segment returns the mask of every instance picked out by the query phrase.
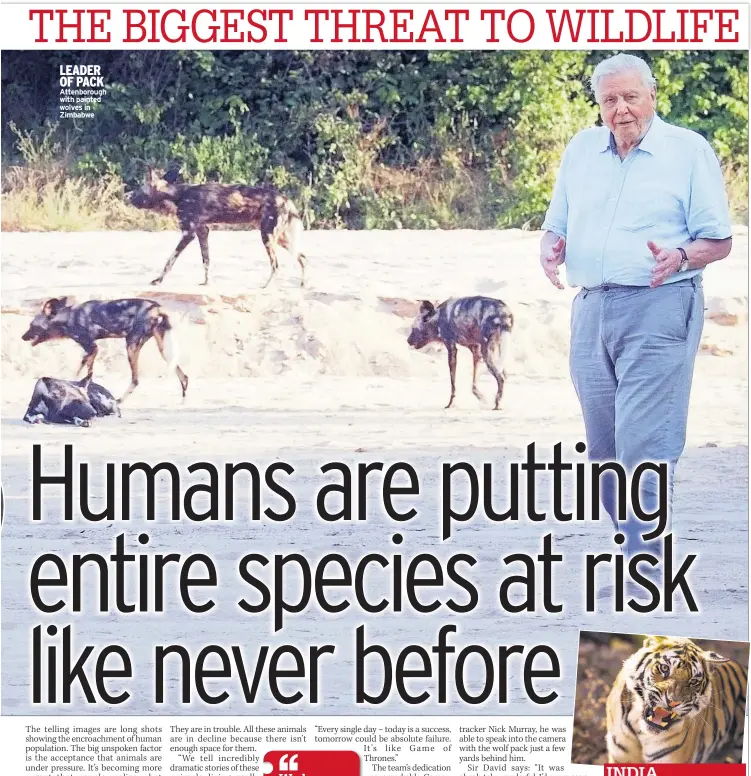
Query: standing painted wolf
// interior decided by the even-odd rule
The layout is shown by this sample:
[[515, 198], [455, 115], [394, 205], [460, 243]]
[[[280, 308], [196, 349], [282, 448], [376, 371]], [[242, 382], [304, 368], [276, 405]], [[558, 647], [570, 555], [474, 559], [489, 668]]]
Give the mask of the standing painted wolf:
[[112, 395], [102, 386], [92, 382], [90, 376], [78, 381], [67, 381], [49, 377], [42, 377], [36, 382], [31, 399], [23, 419], [25, 422], [33, 424], [39, 423], [68, 424], [79, 426], [88, 426], [92, 418], [110, 415], [121, 416], [120, 408]]
[[494, 409], [499, 410], [504, 387], [505, 375], [504, 369], [510, 345], [510, 337], [513, 326], [513, 317], [507, 306], [500, 300], [479, 296], [447, 299], [436, 308], [430, 301], [423, 301], [408, 338], [408, 345], [419, 349], [434, 341], [442, 342], [447, 346], [451, 386], [451, 394], [447, 409], [453, 406], [455, 395], [455, 381], [457, 346], [462, 345], [471, 350], [473, 357], [473, 371], [472, 392], [479, 399], [483, 398], [476, 385], [478, 363], [482, 358], [498, 384]]
[[132, 375], [131, 384], [118, 402], [123, 402], [138, 385], [138, 360], [141, 348], [153, 336], [160, 352], [170, 367], [174, 367], [179, 380], [184, 398], [188, 384], [188, 378], [177, 363], [177, 347], [168, 315], [156, 301], [140, 299], [124, 299], [109, 301], [90, 301], [74, 306], [68, 305], [66, 297], [49, 299], [42, 307], [41, 311], [32, 321], [22, 339], [35, 346], [43, 342], [56, 339], [71, 339], [81, 345], [85, 352], [79, 371], [87, 368], [87, 377], [92, 378], [94, 361], [98, 353], [97, 340], [109, 338], [124, 338]]
[[281, 246], [296, 258], [301, 268], [301, 288], [305, 283], [305, 257], [300, 250], [303, 227], [301, 218], [293, 203], [284, 195], [270, 187], [252, 187], [243, 185], [210, 183], [192, 185], [176, 183], [180, 171], [172, 170], [163, 177], [149, 166], [144, 186], [130, 194], [130, 204], [141, 209], [167, 209], [175, 212], [183, 233], [178, 245], [168, 259], [161, 274], [150, 283], [154, 285], [161, 283], [182, 251], [197, 237], [201, 252], [204, 271], [204, 286], [209, 282], [209, 260], [208, 241], [209, 227], [213, 224], [238, 224], [260, 229], [261, 237], [270, 261], [271, 273], [264, 287], [268, 286], [278, 269], [277, 248]]

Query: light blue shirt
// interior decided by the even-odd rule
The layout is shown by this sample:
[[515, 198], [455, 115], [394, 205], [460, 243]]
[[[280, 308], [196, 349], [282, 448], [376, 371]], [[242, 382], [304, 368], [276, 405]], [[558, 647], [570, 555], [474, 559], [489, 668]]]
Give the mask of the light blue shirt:
[[[604, 283], [649, 286], [654, 259], [647, 245], [649, 239], [662, 248], [677, 248], [699, 238], [722, 239], [732, 236], [726, 193], [718, 160], [711, 146], [698, 133], [666, 123], [655, 114], [651, 126], [638, 146], [622, 162], [614, 149], [610, 130], [605, 126], [586, 129], [574, 136], [565, 149], [551, 202], [542, 227], [566, 238], [565, 261], [568, 282], [573, 286], [594, 287]], [[666, 282], [673, 282], [696, 275], [701, 269], [672, 274]]]

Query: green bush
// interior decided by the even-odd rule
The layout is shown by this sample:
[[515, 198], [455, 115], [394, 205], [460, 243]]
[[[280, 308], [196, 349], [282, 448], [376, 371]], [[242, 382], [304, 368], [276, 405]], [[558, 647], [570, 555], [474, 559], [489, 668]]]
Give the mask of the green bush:
[[[542, 222], [564, 146], [575, 132], [596, 122], [598, 115], [586, 79], [606, 52], [355, 51], [287, 52], [239, 51], [99, 51], [83, 55], [101, 65], [109, 93], [94, 108], [96, 118], [50, 128], [58, 110], [59, 90], [54, 74], [70, 57], [66, 52], [2, 52], [3, 72], [13, 74], [3, 82], [3, 166], [35, 168], [34, 149], [55, 147], [55, 165], [76, 181], [119, 181], [122, 189], [140, 184], [147, 166], [181, 165], [185, 179], [198, 182], [213, 180], [275, 185], [293, 197], [309, 226], [320, 228], [535, 228]], [[701, 132], [711, 141], [724, 167], [736, 216], [747, 214], [748, 146], [748, 52], [640, 52], [651, 64], [658, 80], [658, 110], [666, 119]], [[6, 195], [11, 182], [7, 174], [2, 182]]]

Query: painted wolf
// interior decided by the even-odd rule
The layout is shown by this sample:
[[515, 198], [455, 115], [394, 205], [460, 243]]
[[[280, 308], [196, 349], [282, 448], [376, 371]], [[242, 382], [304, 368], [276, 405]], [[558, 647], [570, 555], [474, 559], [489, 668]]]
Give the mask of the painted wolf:
[[144, 185], [130, 194], [129, 200], [133, 206], [143, 209], [166, 210], [175, 214], [182, 228], [182, 236], [177, 246], [168, 259], [161, 274], [150, 283], [154, 285], [161, 283], [183, 250], [197, 237], [203, 262], [205, 286], [209, 281], [209, 264], [208, 235], [211, 224], [238, 224], [259, 230], [270, 261], [271, 273], [264, 287], [268, 286], [278, 270], [277, 248], [285, 248], [298, 262], [301, 269], [301, 288], [305, 285], [306, 258], [300, 249], [303, 231], [302, 220], [293, 203], [277, 190], [268, 187], [213, 183], [197, 184], [178, 183], [179, 171], [172, 170], [163, 176], [149, 166]]

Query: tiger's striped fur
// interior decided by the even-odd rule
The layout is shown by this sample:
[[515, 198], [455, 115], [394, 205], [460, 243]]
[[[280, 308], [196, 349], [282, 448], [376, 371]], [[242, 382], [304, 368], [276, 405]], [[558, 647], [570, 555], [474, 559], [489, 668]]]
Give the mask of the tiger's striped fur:
[[624, 662], [608, 697], [606, 708], [608, 761], [612, 763], [680, 763], [741, 762], [746, 698], [747, 672], [743, 666], [716, 653], [702, 650], [689, 639], [648, 636], [641, 649]]

